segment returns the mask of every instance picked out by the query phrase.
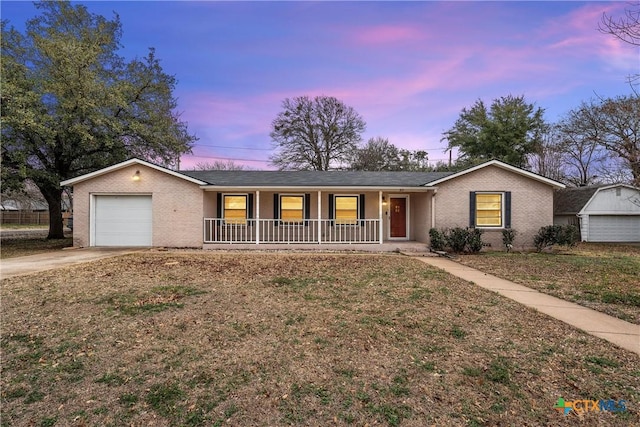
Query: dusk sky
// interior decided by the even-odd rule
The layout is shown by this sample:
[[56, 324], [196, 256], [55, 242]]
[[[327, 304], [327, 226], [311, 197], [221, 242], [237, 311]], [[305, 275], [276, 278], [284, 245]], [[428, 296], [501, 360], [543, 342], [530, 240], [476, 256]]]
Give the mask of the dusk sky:
[[[226, 158], [255, 169], [274, 169], [267, 160], [272, 152], [270, 128], [286, 97], [332, 95], [355, 109], [368, 124], [362, 139], [381, 136], [400, 148], [427, 150], [432, 161], [446, 158], [446, 141], [441, 141], [443, 132], [452, 126], [462, 110], [481, 98], [489, 105], [493, 99], [511, 94], [520, 95], [546, 110], [545, 117], [549, 122], [595, 96], [610, 97], [632, 93], [625, 77], [640, 70], [640, 51], [596, 30], [603, 12], [621, 17], [628, 2], [234, 2], [195, 1], [191, 2], [84, 2], [90, 11], [112, 19], [114, 12], [120, 15], [123, 28], [121, 55], [127, 58], [146, 55], [148, 47], [154, 47], [165, 71], [179, 80], [175, 92], [182, 117], [198, 140], [191, 155], [182, 157], [182, 168]], [[38, 14], [31, 2], [1, 2], [1, 16], [22, 32], [26, 21]]]

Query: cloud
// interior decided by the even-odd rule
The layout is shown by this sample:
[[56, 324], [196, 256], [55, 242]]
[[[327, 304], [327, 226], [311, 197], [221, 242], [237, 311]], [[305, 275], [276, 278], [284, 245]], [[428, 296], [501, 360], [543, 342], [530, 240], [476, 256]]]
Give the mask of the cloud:
[[378, 25], [366, 27], [362, 27], [356, 30], [352, 36], [352, 42], [359, 44], [369, 45], [396, 44], [402, 42], [423, 42], [428, 38], [421, 28], [417, 28], [412, 25], [401, 25]]
[[[216, 71], [216, 88], [180, 96], [189, 107], [183, 117], [199, 129], [208, 142], [220, 140], [235, 145], [269, 146], [270, 123], [281, 110], [282, 100], [298, 96], [334, 96], [357, 110], [369, 125], [364, 138], [383, 136], [400, 147], [412, 149], [437, 148], [431, 158], [443, 158], [442, 132], [452, 126], [463, 107], [469, 107], [479, 98], [487, 102], [504, 95], [525, 95], [528, 102], [556, 111], [569, 108], [592, 95], [609, 75], [623, 82], [628, 69], [638, 63], [637, 51], [596, 30], [603, 11], [617, 14], [625, 6], [621, 3], [576, 5], [564, 3], [543, 8], [536, 4], [480, 3], [451, 4], [447, 3], [409, 5], [399, 9], [389, 7], [386, 13], [366, 8], [361, 21], [351, 21], [343, 15], [329, 20], [326, 15], [314, 21], [307, 16], [296, 22], [296, 28], [288, 27], [286, 46], [280, 43], [281, 39], [257, 38], [248, 51], [240, 51], [237, 58], [228, 50], [210, 55], [223, 54], [226, 63]], [[317, 13], [325, 7], [314, 3], [312, 8]]]
[[629, 7], [626, 3], [617, 2], [605, 4], [589, 4], [571, 11], [566, 15], [552, 21], [544, 29], [548, 36], [552, 40], [548, 47], [552, 51], [560, 58], [573, 57], [593, 60], [597, 59], [601, 67], [610, 70], [627, 71], [631, 69], [637, 70], [639, 66], [640, 48], [631, 46], [617, 39], [613, 35], [603, 34], [598, 29], [604, 13], [610, 16], [618, 16], [624, 14], [624, 8]]

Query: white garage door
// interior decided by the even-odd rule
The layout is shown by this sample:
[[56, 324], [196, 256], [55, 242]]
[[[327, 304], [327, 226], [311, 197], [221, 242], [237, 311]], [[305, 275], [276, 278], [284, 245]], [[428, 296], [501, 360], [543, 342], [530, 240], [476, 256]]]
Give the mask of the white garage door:
[[94, 223], [95, 236], [93, 246], [152, 246], [152, 205], [151, 196], [95, 196]]
[[588, 240], [592, 242], [640, 242], [640, 216], [602, 215], [589, 215], [589, 227]]

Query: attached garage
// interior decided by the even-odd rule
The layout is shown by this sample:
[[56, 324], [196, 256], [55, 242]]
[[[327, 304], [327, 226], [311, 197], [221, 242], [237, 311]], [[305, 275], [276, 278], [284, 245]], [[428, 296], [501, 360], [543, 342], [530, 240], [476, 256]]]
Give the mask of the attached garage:
[[94, 235], [92, 246], [152, 246], [153, 242], [152, 215], [152, 195], [94, 195], [93, 223]]
[[138, 159], [131, 159], [103, 169], [61, 182], [62, 186], [73, 186], [73, 239], [74, 247], [87, 247], [91, 246], [106, 247], [152, 247], [174, 247], [193, 248], [202, 247], [204, 218], [212, 215], [211, 209], [205, 211], [204, 192], [200, 187], [208, 183], [179, 172]]
[[588, 233], [589, 241], [596, 242], [640, 242], [640, 215], [636, 216], [610, 215], [590, 215], [588, 222]]

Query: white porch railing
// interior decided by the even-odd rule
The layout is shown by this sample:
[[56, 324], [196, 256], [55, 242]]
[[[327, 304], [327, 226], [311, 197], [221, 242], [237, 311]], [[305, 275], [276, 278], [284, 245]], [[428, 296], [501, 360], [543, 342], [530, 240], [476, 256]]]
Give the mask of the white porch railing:
[[323, 219], [311, 219], [300, 222], [290, 222], [272, 219], [248, 219], [239, 223], [217, 218], [204, 218], [204, 243], [282, 243], [286, 244], [309, 243], [325, 244], [330, 243], [381, 243], [380, 234], [380, 219], [362, 219], [353, 224], [338, 224], [335, 220]]

